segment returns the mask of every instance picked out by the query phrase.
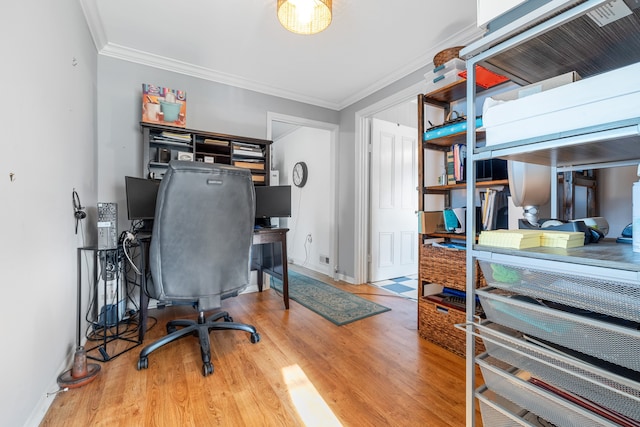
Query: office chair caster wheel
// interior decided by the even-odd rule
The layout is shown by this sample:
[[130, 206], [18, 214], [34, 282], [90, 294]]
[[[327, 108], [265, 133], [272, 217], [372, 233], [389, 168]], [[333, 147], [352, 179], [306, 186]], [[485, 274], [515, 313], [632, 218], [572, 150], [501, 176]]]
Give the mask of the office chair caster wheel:
[[260, 335], [256, 332], [257, 333], [252, 333], [250, 339], [252, 344], [258, 343], [260, 340]]
[[224, 321], [225, 322], [233, 322], [233, 318], [229, 315], [223, 317]]
[[137, 367], [138, 370], [147, 369], [148, 367], [148, 358], [144, 357], [138, 360]]
[[205, 377], [213, 373], [214, 369], [213, 364], [209, 362], [207, 362], [203, 364], [203, 376], [205, 376]]

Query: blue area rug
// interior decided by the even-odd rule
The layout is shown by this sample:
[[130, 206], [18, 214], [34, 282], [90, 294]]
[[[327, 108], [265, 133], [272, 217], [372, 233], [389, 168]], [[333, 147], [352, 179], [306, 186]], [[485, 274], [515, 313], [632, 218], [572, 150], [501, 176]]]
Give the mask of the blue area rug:
[[[339, 326], [391, 310], [389, 308], [352, 294], [320, 281], [293, 271], [288, 271], [289, 294], [290, 298]], [[278, 279], [272, 277], [270, 286], [282, 293], [282, 282]]]

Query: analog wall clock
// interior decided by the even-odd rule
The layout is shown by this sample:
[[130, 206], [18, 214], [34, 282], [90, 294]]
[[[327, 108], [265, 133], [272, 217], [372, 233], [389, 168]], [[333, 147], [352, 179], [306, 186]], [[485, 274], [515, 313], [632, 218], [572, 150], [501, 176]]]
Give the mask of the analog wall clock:
[[293, 180], [294, 185], [301, 188], [306, 184], [308, 171], [307, 166], [305, 162], [298, 162], [294, 165], [292, 174]]

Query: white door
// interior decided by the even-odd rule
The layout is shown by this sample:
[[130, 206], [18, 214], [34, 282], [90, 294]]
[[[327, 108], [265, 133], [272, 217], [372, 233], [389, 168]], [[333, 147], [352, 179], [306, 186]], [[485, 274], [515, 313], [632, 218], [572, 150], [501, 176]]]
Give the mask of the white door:
[[417, 227], [417, 130], [412, 128], [376, 119], [372, 119], [371, 186], [371, 240], [371, 260], [369, 268], [369, 282], [377, 281], [409, 275], [417, 273], [418, 246]]

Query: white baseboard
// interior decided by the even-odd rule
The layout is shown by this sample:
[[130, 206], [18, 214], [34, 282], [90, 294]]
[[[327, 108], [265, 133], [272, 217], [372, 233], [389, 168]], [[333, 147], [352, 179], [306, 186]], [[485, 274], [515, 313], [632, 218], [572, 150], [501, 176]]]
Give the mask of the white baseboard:
[[[77, 348], [73, 347], [70, 354], [62, 361], [58, 369], [59, 374], [52, 378], [46, 390], [41, 394], [40, 398], [34, 408], [29, 417], [25, 422], [24, 427], [37, 427], [40, 425], [58, 392], [63, 392], [58, 385], [57, 380], [59, 375], [69, 369], [72, 365], [76, 350]], [[86, 337], [83, 337], [83, 346], [86, 342]]]

